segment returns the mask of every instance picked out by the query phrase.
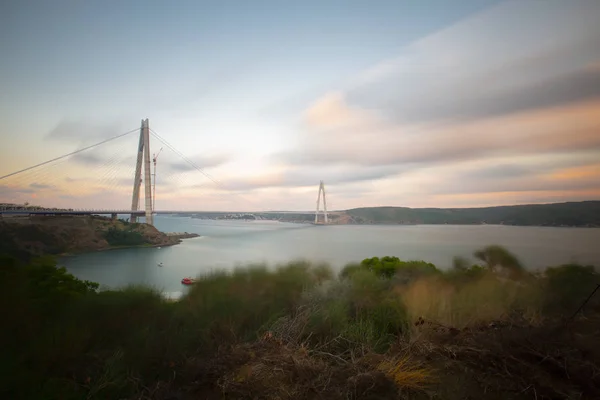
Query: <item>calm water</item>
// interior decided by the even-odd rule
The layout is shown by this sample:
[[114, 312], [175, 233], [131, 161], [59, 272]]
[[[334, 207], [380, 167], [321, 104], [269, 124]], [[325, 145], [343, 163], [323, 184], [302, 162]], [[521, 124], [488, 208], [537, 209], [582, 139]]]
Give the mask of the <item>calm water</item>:
[[201, 220], [188, 218], [159, 216], [154, 221], [159, 230], [170, 232], [193, 232], [204, 236], [185, 240], [180, 245], [162, 248], [126, 249], [87, 254], [64, 258], [59, 262], [79, 278], [95, 281], [106, 287], [117, 287], [129, 284], [148, 284], [175, 296], [182, 292], [181, 277], [196, 276], [214, 269], [225, 269], [256, 262], [278, 263], [300, 258], [327, 262], [338, 269], [346, 263], [374, 256], [394, 255], [404, 259], [423, 259], [443, 268], [450, 266], [454, 255], [469, 257], [473, 251], [490, 244], [503, 245], [516, 254], [530, 269], [573, 261], [600, 265], [600, 229], [491, 226], [437, 226], [433, 225], [401, 226], [319, 226], [259, 221], [246, 222]]

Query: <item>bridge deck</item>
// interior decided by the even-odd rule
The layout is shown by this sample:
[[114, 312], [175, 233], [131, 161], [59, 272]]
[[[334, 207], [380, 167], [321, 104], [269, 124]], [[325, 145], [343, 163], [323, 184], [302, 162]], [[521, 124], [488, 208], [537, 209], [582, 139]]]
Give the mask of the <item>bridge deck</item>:
[[[114, 214], [144, 216], [146, 211], [116, 210], [56, 210], [46, 209], [42, 210], [38, 209], [33, 210], [21, 209], [0, 209], [0, 214], [17, 215], [23, 214], [34, 215], [110, 215]], [[186, 214], [193, 215], [197, 214], [212, 215], [225, 215], [238, 214], [259, 215], [272, 214], [281, 215], [285, 214], [308, 215], [314, 215], [314, 212], [304, 211], [218, 211], [154, 211], [153, 215], [180, 214]]]

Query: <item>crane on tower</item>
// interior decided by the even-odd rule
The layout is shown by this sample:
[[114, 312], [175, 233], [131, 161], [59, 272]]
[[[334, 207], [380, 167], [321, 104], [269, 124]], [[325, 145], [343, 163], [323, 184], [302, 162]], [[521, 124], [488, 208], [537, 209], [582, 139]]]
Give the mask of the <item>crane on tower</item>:
[[161, 147], [157, 153], [153, 155], [153, 184], [152, 205], [152, 210], [154, 213], [155, 209], [156, 191], [156, 173], [157, 159], [163, 148]]

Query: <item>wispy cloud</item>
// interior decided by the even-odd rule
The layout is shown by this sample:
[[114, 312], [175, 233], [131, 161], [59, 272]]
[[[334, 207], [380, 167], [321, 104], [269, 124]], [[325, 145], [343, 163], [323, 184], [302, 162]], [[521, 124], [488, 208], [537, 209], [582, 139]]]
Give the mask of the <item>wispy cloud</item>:
[[[596, 102], [571, 105], [567, 107], [546, 109], [534, 112], [524, 112], [502, 117], [489, 118], [460, 123], [416, 125], [405, 125], [391, 124], [373, 113], [369, 118], [349, 119], [350, 123], [337, 125], [329, 129], [329, 122], [337, 117], [328, 117], [323, 121], [313, 119], [306, 127], [303, 146], [291, 153], [280, 157], [299, 163], [328, 163], [353, 162], [365, 165], [414, 164], [450, 162], [496, 155], [531, 154], [582, 151], [600, 147], [600, 137], [597, 133], [600, 126], [600, 100]], [[350, 111], [343, 102], [330, 107], [331, 114], [344, 114]]]
[[57, 188], [53, 185], [37, 183], [33, 182], [35, 183], [32, 183], [28, 186], [32, 189], [38, 190], [51, 189], [55, 189]]
[[[384, 168], [397, 173], [374, 174], [370, 179], [388, 182], [381, 192], [390, 197], [395, 184], [426, 202], [427, 196], [439, 200], [463, 193], [530, 193], [544, 193], [562, 191], [566, 193], [598, 188], [595, 177], [566, 181], [550, 173], [570, 165], [550, 165], [559, 156], [575, 164], [590, 165], [589, 156], [600, 154], [600, 44], [600, 26], [593, 21], [600, 12], [600, 3], [583, 1], [538, 3], [532, 2], [508, 1], [420, 40], [407, 47], [398, 58], [380, 63], [359, 76], [354, 83], [316, 99], [304, 112], [298, 148], [274, 158], [300, 168], [320, 165], [314, 173], [323, 177], [329, 167], [350, 163], [367, 168]], [[462, 164], [478, 162], [478, 170], [465, 171]], [[524, 157], [536, 157], [537, 164], [523, 161]], [[557, 29], [565, 34], [556, 35]]]
[[134, 128], [129, 120], [129, 127], [122, 121], [116, 121], [105, 123], [98, 123], [90, 121], [86, 121], [71, 119], [65, 119], [60, 122], [45, 135], [45, 139], [50, 140], [66, 142], [85, 143], [91, 143], [96, 142], [116, 136]]
[[167, 173], [180, 173], [193, 171], [197, 171], [196, 166], [202, 169], [214, 168], [222, 165], [231, 160], [231, 157], [226, 155], [216, 155], [200, 156], [196, 155], [196, 156], [187, 157], [195, 166], [178, 157], [170, 160], [161, 160], [161, 168]]
[[266, 188], [286, 188], [317, 187], [320, 179], [326, 181], [328, 185], [343, 185], [358, 182], [370, 181], [396, 175], [402, 172], [397, 166], [380, 166], [366, 167], [353, 164], [345, 163], [341, 164], [323, 166], [315, 165], [290, 165], [284, 168], [281, 172], [269, 174], [262, 174], [258, 176], [241, 179], [229, 179], [223, 184], [222, 188], [226, 190], [235, 191], [248, 191]]

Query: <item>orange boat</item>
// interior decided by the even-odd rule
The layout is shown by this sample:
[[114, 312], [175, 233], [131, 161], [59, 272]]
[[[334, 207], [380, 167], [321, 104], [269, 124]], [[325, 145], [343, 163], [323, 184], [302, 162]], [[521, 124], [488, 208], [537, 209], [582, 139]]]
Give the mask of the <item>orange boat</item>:
[[189, 277], [186, 277], [182, 279], [181, 283], [185, 285], [190, 285], [195, 283], [195, 281], [194, 279]]

